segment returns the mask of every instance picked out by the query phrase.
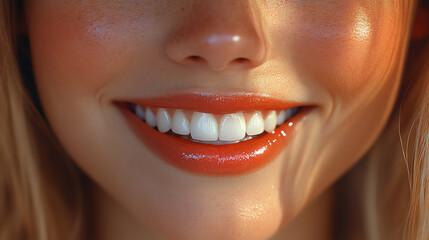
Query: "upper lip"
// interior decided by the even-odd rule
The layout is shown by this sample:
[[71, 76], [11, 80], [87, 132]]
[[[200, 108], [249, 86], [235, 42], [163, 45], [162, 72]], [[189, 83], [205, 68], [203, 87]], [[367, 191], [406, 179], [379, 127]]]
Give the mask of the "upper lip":
[[137, 99], [129, 99], [122, 102], [127, 102], [154, 108], [167, 108], [182, 109], [217, 114], [234, 113], [240, 111], [265, 110], [280, 110], [303, 106], [304, 104], [296, 102], [277, 99], [267, 95], [252, 93], [230, 93], [226, 94], [218, 93], [209, 93], [194, 92], [186, 94], [179, 94]]

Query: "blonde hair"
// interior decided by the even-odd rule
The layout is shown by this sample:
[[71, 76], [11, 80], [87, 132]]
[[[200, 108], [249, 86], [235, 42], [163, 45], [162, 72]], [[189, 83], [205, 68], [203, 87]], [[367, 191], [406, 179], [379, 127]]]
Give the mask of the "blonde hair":
[[404, 157], [408, 167], [407, 171], [409, 180], [410, 194], [409, 210], [407, 218], [407, 230], [409, 239], [429, 239], [429, 49], [427, 48], [425, 52], [419, 77], [409, 94], [411, 96], [404, 104], [403, 108], [414, 108], [411, 117], [405, 116], [404, 119], [410, 119], [400, 131], [405, 138], [402, 142], [403, 146]]
[[84, 206], [82, 182], [80, 173], [63, 152], [35, 107], [26, 89], [21, 76], [17, 58], [17, 49], [14, 31], [15, 27], [14, 23], [16, 8], [16, 1], [0, 0], [0, 7], [0, 162], [0, 240], [23, 239], [36, 239], [40, 240], [57, 239], [82, 239]]
[[[36, 99], [28, 93], [29, 82], [22, 77], [14, 30], [16, 7], [14, 0], [0, 0], [0, 240], [23, 239], [51, 240], [60, 239], [84, 239], [88, 233], [89, 218], [85, 184], [88, 180], [63, 151], [40, 112], [35, 106]], [[429, 52], [426, 51], [424, 61], [419, 70], [419, 76], [406, 95], [406, 100], [396, 108], [384, 132], [362, 162], [340, 183], [348, 191], [355, 186], [359, 186], [365, 176], [362, 192], [361, 207], [362, 219], [360, 223], [365, 231], [366, 239], [389, 239], [404, 233], [403, 239], [429, 239], [429, 157]], [[356, 207], [343, 209], [349, 213]], [[397, 230], [391, 230], [392, 226], [398, 226]]]

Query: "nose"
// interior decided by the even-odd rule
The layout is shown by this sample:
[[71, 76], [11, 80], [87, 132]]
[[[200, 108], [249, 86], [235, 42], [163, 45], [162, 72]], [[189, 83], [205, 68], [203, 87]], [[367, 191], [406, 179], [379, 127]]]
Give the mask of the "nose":
[[200, 0], [193, 3], [188, 10], [184, 10], [184, 19], [183, 24], [176, 29], [169, 38], [165, 46], [166, 53], [170, 59], [185, 66], [205, 69], [213, 71], [240, 70], [254, 68], [264, 63], [267, 56], [267, 45], [263, 33], [261, 25], [261, 20], [256, 10], [249, 5], [248, 1], [240, 0], [220, 0], [216, 1], [208, 0]]

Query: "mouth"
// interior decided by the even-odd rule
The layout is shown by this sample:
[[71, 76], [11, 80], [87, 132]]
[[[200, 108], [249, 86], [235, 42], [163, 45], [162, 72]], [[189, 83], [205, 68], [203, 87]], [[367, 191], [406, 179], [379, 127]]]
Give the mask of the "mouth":
[[232, 95], [202, 94], [195, 94], [179, 95], [147, 99], [131, 100], [116, 102], [131, 128], [148, 148], [166, 162], [175, 167], [188, 172], [207, 175], [238, 175], [252, 172], [268, 164], [286, 147], [306, 114], [310, 111], [313, 107], [291, 103], [256, 95], [248, 94]]
[[178, 109], [152, 108], [132, 103], [128, 103], [128, 109], [141, 120], [151, 127], [162, 133], [164, 133], [187, 140], [206, 144], [219, 145], [233, 144], [253, 139], [274, 131], [276, 127], [283, 124], [301, 111], [300, 107], [296, 107], [279, 111], [273, 110], [242, 112], [223, 114], [216, 114]]

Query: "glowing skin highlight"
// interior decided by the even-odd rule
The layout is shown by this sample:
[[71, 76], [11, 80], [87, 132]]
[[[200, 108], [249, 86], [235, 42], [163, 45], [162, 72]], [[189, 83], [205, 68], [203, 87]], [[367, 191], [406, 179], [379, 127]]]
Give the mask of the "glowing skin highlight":
[[[115, 236], [140, 239], [145, 237], [175, 239], [264, 239], [272, 237], [282, 239], [299, 233], [287, 226], [304, 226], [315, 231], [312, 239], [331, 239], [329, 228], [330, 216], [313, 210], [308, 213], [313, 222], [300, 217], [293, 221], [309, 204], [324, 192], [367, 151], [381, 131], [392, 109], [400, 82], [409, 16], [411, 1], [399, 0], [394, 4], [389, 1], [358, 0], [326, 1], [225, 0], [211, 1], [183, 0], [168, 1], [66, 0], [27, 0], [25, 5], [35, 78], [41, 103], [50, 125], [67, 152], [94, 182], [94, 213], [99, 225], [93, 239], [109, 239]], [[191, 174], [174, 167], [159, 158], [132, 130], [115, 102], [136, 99], [163, 97], [194, 92], [205, 94], [260, 94], [282, 101], [314, 106], [295, 135], [269, 164], [251, 173], [239, 176], [217, 177]], [[317, 209], [329, 209], [330, 200], [314, 202]], [[320, 222], [327, 223], [326, 229], [320, 229]]]

